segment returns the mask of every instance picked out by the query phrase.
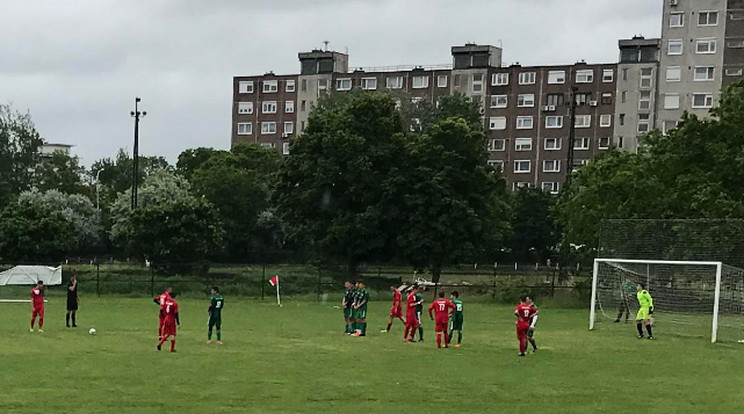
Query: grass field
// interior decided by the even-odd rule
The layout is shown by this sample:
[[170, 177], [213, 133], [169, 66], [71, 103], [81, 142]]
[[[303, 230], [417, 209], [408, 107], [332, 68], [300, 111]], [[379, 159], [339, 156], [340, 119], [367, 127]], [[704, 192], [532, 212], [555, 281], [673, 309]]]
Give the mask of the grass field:
[[[344, 336], [342, 315], [333, 305], [311, 302], [288, 302], [280, 309], [268, 302], [227, 298], [224, 314], [223, 346], [205, 344], [207, 300], [184, 299], [180, 304], [182, 325], [175, 354], [156, 351], [157, 307], [147, 298], [106, 299], [82, 298], [78, 329], [64, 329], [64, 299], [52, 297], [46, 308], [45, 333], [28, 333], [29, 304], [1, 304], [4, 317], [0, 329], [0, 413], [224, 413], [425, 412], [639, 413], [674, 413], [743, 412], [744, 404], [741, 387], [744, 370], [744, 346], [733, 343], [711, 345], [707, 339], [666, 336], [659, 327], [656, 341], [637, 340], [632, 325], [620, 326], [602, 323], [596, 332], [587, 332], [587, 311], [542, 307], [536, 337], [542, 349], [526, 358], [518, 358], [511, 306], [466, 303], [463, 348], [436, 350], [431, 321], [425, 321], [427, 341], [408, 345], [401, 341], [402, 327], [396, 324], [390, 334], [379, 333], [387, 320], [388, 302], [371, 302], [369, 337], [357, 338]], [[99, 329], [95, 337], [87, 333], [89, 326]]]

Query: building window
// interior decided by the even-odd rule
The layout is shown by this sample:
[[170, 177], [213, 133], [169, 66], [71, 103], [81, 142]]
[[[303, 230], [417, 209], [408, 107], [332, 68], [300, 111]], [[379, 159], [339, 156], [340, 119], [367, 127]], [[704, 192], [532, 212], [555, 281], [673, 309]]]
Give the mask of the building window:
[[293, 101], [285, 101], [285, 113], [294, 113], [295, 111], [295, 102]]
[[392, 76], [386, 78], [386, 87], [389, 89], [402, 89], [403, 87], [403, 77], [401, 76]]
[[557, 194], [559, 193], [560, 183], [558, 182], [542, 182], [541, 187], [543, 191], [548, 192], [551, 194]]
[[[305, 79], [304, 78], [301, 82], [301, 90], [302, 92], [306, 92], [307, 90], [307, 80]], [[319, 82], [320, 84], [320, 81]]]
[[607, 93], [602, 93], [601, 98], [601, 104], [604, 105], [611, 105], [612, 103], [612, 93], [610, 92], [605, 92]]
[[282, 143], [282, 154], [285, 155], [289, 155], [289, 150], [290, 144], [289, 142], [286, 142]]
[[716, 48], [717, 44], [716, 39], [709, 39], [698, 39], [696, 42], [696, 54], [716, 54]]
[[336, 82], [336, 90], [339, 91], [348, 91], [351, 89], [352, 85], [352, 80], [349, 78], [345, 78], [341, 79], [337, 79]]
[[716, 26], [718, 23], [718, 11], [700, 11], [698, 14], [698, 26]]
[[651, 89], [653, 82], [653, 68], [640, 68], [640, 87], [646, 89]]
[[420, 118], [413, 118], [411, 119], [410, 130], [412, 132], [421, 132], [422, 130], [421, 122]]
[[744, 72], [744, 70], [741, 68], [727, 68], [725, 71], [725, 75], [728, 76], [742, 76], [742, 75]]
[[437, 86], [440, 88], [446, 88], [448, 83], [448, 76], [446, 75], [438, 75], [437, 78]]
[[695, 67], [694, 76], [694, 81], [710, 81], [714, 80], [714, 66], [704, 66], [702, 67]]
[[238, 92], [241, 93], [253, 93], [254, 89], [254, 82], [252, 81], [239, 81], [239, 85]]
[[516, 138], [515, 141], [515, 151], [531, 151], [532, 149], [532, 138]]
[[519, 94], [518, 97], [517, 102], [517, 106], [520, 107], [534, 107], [534, 94]]
[[[318, 92], [323, 91], [328, 89], [328, 79], [319, 79], [318, 82]], [[303, 80], [303, 85], [305, 82], [305, 80]]]
[[460, 78], [461, 80], [461, 76], [460, 74], [457, 74], [453, 75], [453, 86], [456, 88], [460, 87], [461, 83]]
[[287, 121], [283, 123], [283, 127], [284, 129], [283, 131], [285, 135], [289, 135], [294, 133], [294, 123], [291, 121]]
[[251, 135], [252, 133], [252, 123], [248, 122], [246, 123], [237, 123], [238, 129], [237, 135]]
[[589, 150], [590, 146], [590, 138], [586, 137], [580, 137], [574, 139], [574, 144], [573, 149], [576, 150]]
[[548, 84], [564, 84], [566, 79], [566, 75], [565, 71], [549, 71], [548, 76]]
[[639, 98], [639, 107], [638, 105], [639, 110], [650, 110], [651, 108], [651, 92], [649, 91], [640, 91]]
[[361, 86], [363, 90], [376, 90], [377, 88], [377, 78], [362, 78], [361, 81]]
[[491, 100], [490, 107], [493, 108], [507, 108], [508, 104], [508, 99], [507, 95], [493, 95], [491, 96]]
[[628, 68], [623, 68], [621, 74], [622, 72], [622, 81], [627, 81], [628, 79]]
[[620, 126], [624, 126], [625, 124], [625, 115], [626, 114], [623, 113], [619, 114], [619, 124]]
[[548, 94], [546, 98], [546, 104], [550, 106], [557, 106], [555, 107], [562, 106], [564, 103], [564, 94]]
[[560, 172], [560, 161], [558, 160], [544, 160], [543, 163], [543, 172]]
[[582, 105], [586, 105], [589, 103], [588, 102], [592, 101], [592, 94], [590, 93], [576, 93], [575, 96], [575, 100], [577, 105], [581, 106]]
[[711, 108], [713, 105], [713, 95], [708, 93], [693, 93], [692, 108]]
[[514, 173], [529, 173], [531, 170], [531, 161], [529, 160], [515, 160], [514, 163]]
[[253, 102], [239, 102], [238, 105], [238, 114], [252, 114], [253, 112]]
[[500, 172], [503, 172], [504, 162], [503, 160], [489, 160], [488, 159], [487, 164], [496, 170]]
[[684, 27], [684, 12], [673, 12], [670, 14], [669, 21], [669, 27]]
[[590, 128], [591, 126], [591, 115], [575, 115], [575, 128]]
[[518, 116], [517, 118], [516, 125], [516, 129], [532, 129], [533, 127], [533, 117], [531, 116]]
[[421, 89], [428, 88], [429, 84], [429, 77], [427, 76], [414, 76], [412, 80], [412, 88], [415, 89]]
[[534, 184], [533, 183], [525, 182], [515, 182], [513, 185], [514, 192], [515, 190], [526, 188], [534, 188]]
[[744, 48], [744, 40], [731, 40], [727, 41], [726, 46], [727, 47], [731, 49], [740, 49]]
[[600, 137], [598, 140], [598, 149], [608, 149], [610, 145], [611, 141], [611, 138], [609, 137]]
[[273, 114], [277, 112], [277, 102], [275, 101], [266, 101], [262, 102], [262, 113], [265, 114]]
[[501, 86], [508, 85], [509, 83], [509, 73], [496, 73], [492, 75], [492, 86]]
[[276, 80], [272, 80], [270, 81], [263, 81], [262, 86], [262, 92], [265, 93], [274, 93], [278, 91], [278, 81]]
[[614, 70], [612, 69], [603, 69], [603, 73], [602, 80], [603, 83], [610, 83], [614, 81]]
[[262, 122], [261, 125], [261, 133], [264, 134], [274, 134], [277, 132], [276, 129], [276, 122]]
[[592, 83], [593, 81], [593, 77], [594, 73], [593, 70], [589, 69], [587, 70], [580, 70], [576, 71], [576, 83]]
[[545, 138], [544, 143], [544, 149], [547, 150], [551, 151], [560, 150], [562, 146], [561, 143], [561, 139], [559, 138]]
[[483, 76], [485, 76], [481, 73], [482, 74], [473, 74], [472, 79], [472, 91], [475, 93], [479, 93], [483, 91]]
[[681, 69], [678, 65], [673, 67], [667, 67], [666, 72], [666, 81], [669, 82], [679, 82], [681, 79]]
[[287, 80], [285, 86], [285, 91], [288, 92], [294, 92], [295, 90], [295, 80]]
[[419, 104], [424, 101], [424, 97], [411, 97], [411, 102], [413, 106], [417, 106]]
[[668, 41], [668, 49], [667, 54], [670, 55], [681, 55], [683, 52], [683, 40], [681, 39], [672, 39]]
[[489, 120], [489, 129], [492, 130], [505, 130], [506, 128], [506, 117], [491, 117]]
[[680, 105], [680, 95], [677, 93], [674, 93], [670, 94], [665, 94], [664, 99], [664, 109], [679, 109]]
[[677, 120], [665, 120], [663, 123], [663, 133], [666, 134], [677, 128], [678, 122]]
[[646, 113], [639, 113], [638, 116], [638, 121], [637, 132], [640, 133], [647, 133], [650, 129], [650, 114]]
[[604, 114], [600, 115], [600, 127], [611, 127], [612, 118], [612, 114]]
[[521, 72], [523, 73], [519, 73], [519, 84], [522, 85], [534, 84], [536, 79], [536, 72]]
[[491, 151], [504, 151], [505, 149], [505, 139], [490, 139], [489, 141], [488, 150]]
[[306, 102], [307, 101], [303, 100], [301, 102], [301, 109], [299, 109], [303, 112], [307, 111], [306, 110]]
[[573, 165], [574, 169], [584, 166], [588, 164], [588, 160], [584, 159], [576, 159], [573, 161]]
[[275, 147], [275, 144], [273, 143], [261, 143], [260, 146], [261, 148], [266, 149], [271, 149]]
[[626, 103], [627, 99], [627, 91], [622, 91], [621, 94], [621, 103]]
[[545, 119], [546, 120], [545, 127], [548, 129], [562, 128], [563, 126], [563, 116], [546, 116]]

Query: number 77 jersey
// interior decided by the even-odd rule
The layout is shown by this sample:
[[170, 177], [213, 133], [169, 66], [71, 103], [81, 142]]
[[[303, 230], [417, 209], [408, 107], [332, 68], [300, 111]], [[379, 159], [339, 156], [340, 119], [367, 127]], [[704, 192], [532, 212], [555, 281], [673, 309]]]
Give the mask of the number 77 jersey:
[[448, 300], [443, 298], [439, 298], [431, 303], [428, 311], [434, 310], [436, 316], [435, 318], [437, 323], [446, 323], [448, 322], [451, 311], [454, 312], [455, 306], [452, 302]]

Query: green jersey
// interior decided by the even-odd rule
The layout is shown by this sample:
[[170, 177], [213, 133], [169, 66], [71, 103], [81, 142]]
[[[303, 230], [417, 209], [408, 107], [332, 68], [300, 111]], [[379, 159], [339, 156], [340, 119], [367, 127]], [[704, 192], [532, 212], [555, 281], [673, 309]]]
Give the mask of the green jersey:
[[455, 310], [453, 314], [453, 317], [462, 317], [463, 311], [463, 303], [459, 298], [455, 298], [450, 301], [455, 305]]
[[637, 293], [637, 299], [640, 307], [643, 308], [648, 308], [653, 307], [653, 301], [651, 296], [647, 290], [642, 290], [638, 292]]
[[361, 305], [360, 309], [366, 310], [368, 302], [370, 295], [369, 291], [366, 289], [360, 289], [358, 294], [358, 298], [357, 303], [358, 305], [362, 304]]
[[221, 311], [224, 306], [224, 298], [221, 294], [218, 294], [211, 296], [210, 301], [209, 313], [213, 316], [217, 317], [221, 316]]
[[423, 305], [422, 302], [423, 298], [421, 294], [419, 293], [418, 292], [415, 296], [416, 302], [419, 303], [415, 306], [415, 310], [417, 313], [421, 313], [423, 309]]

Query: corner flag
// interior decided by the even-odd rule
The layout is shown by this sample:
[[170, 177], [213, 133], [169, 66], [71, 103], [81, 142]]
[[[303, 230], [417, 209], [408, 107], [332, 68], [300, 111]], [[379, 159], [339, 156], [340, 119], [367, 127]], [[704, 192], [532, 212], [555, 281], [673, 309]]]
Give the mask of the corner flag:
[[276, 287], [277, 305], [281, 307], [279, 288], [279, 280], [278, 275], [276, 275], [272, 278], [268, 280], [271, 285]]

